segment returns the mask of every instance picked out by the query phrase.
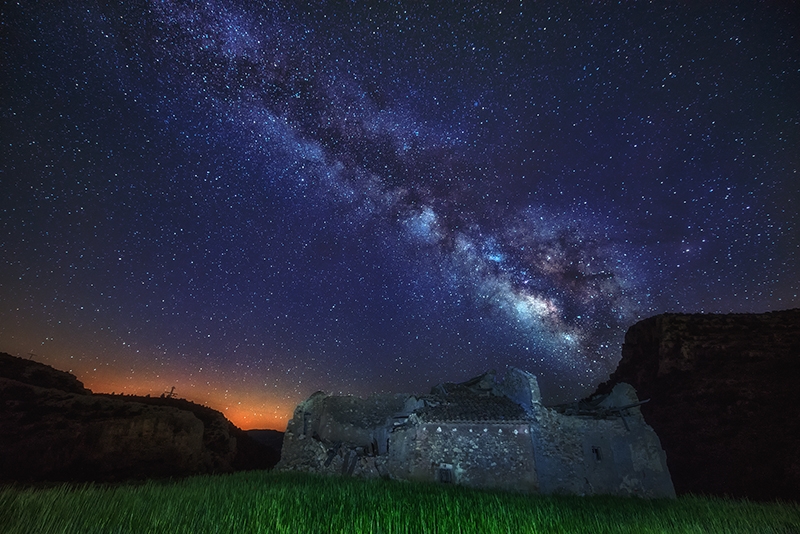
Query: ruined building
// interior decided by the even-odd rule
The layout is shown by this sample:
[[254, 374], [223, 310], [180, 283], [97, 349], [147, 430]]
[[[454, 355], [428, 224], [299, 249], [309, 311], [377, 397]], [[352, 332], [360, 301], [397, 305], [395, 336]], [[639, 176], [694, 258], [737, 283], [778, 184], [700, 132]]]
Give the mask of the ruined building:
[[647, 498], [676, 496], [658, 437], [642, 417], [634, 388], [619, 383], [610, 394], [598, 396], [574, 404], [551, 407], [543, 407], [536, 376], [512, 367], [500, 383], [492, 371], [461, 384], [439, 384], [427, 395], [374, 395], [366, 399], [349, 396], [332, 396], [319, 391], [298, 406], [286, 430], [278, 470], [310, 472], [458, 484], [479, 488], [493, 488], [534, 493], [597, 494], [633, 495]]

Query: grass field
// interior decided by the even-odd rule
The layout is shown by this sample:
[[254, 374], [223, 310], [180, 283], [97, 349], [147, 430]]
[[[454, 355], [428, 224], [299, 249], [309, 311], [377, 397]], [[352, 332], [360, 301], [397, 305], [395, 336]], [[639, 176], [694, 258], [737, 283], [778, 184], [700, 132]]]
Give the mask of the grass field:
[[395, 482], [329, 478], [308, 475], [247, 472], [229, 475], [196, 477], [174, 482], [151, 482], [135, 485], [107, 486], [95, 485], [0, 489], [0, 533], [237, 533], [483, 533], [697, 533], [800, 534], [800, 506], [793, 504], [760, 504], [740, 501], [686, 497], [675, 500], [649, 500], [603, 497], [528, 496], [495, 492], [473, 491], [458, 487]]

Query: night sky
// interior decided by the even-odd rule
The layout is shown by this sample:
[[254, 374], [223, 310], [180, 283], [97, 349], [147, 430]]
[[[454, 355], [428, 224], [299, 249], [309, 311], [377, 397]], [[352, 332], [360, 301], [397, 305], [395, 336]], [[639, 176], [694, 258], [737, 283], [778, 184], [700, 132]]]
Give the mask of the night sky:
[[789, 3], [666, 2], [613, 4], [602, 2], [435, 3], [431, 8], [409, 3], [322, 2], [299, 8], [295, 2], [214, 1], [191, 3], [163, 0], [112, 7], [90, 2], [5, 2], [0, 21], [0, 350], [73, 372], [93, 391], [157, 395], [167, 392], [219, 409], [241, 428], [283, 428], [297, 403], [319, 389], [334, 393], [425, 392], [439, 381], [461, 381], [491, 368], [521, 367], [538, 375], [547, 402], [565, 402], [590, 393], [617, 365], [625, 330], [638, 320], [662, 312], [762, 312], [800, 306], [800, 175], [800, 12]]

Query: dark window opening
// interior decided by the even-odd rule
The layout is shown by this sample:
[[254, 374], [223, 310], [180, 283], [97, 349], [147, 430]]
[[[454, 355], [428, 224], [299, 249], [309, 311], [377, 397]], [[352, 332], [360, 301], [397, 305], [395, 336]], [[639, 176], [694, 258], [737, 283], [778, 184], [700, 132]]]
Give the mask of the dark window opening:
[[600, 448], [595, 446], [592, 446], [591, 451], [592, 449], [592, 454], [595, 460], [599, 462], [602, 458]]
[[439, 482], [449, 484], [454, 482], [453, 477], [452, 468], [446, 467], [440, 467], [438, 471], [438, 478]]

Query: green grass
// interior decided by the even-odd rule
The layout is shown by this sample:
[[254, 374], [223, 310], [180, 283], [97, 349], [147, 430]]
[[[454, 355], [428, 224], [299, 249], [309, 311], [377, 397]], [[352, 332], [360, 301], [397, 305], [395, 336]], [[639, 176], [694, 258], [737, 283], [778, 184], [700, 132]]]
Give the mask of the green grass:
[[643, 500], [630, 498], [598, 497], [536, 496], [470, 490], [453, 486], [332, 478], [308, 475], [247, 472], [229, 475], [196, 477], [174, 482], [152, 482], [136, 485], [104, 486], [94, 485], [29, 488], [8, 487], [0, 489], [0, 533], [237, 533], [468, 533], [492, 534], [499, 533], [707, 533], [800, 534], [800, 506], [795, 504], [761, 503], [685, 496], [676, 500]]

